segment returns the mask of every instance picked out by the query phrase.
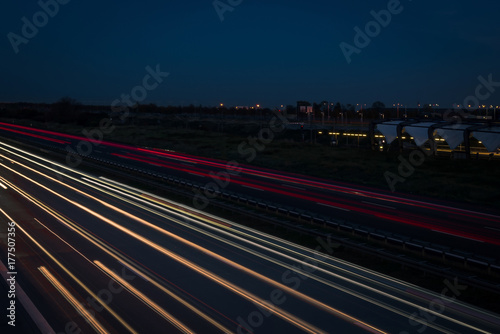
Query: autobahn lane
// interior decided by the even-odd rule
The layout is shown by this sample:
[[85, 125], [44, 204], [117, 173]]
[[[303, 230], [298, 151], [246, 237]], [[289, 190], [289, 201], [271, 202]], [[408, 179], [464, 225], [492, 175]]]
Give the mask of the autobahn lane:
[[[68, 148], [72, 152], [88, 150], [89, 154], [103, 159], [134, 166], [141, 169], [147, 168], [153, 171], [183, 178], [199, 184], [213, 186], [217, 189], [225, 190], [270, 202], [279, 206], [292, 207], [356, 224], [377, 230], [389, 232], [451, 247], [488, 257], [495, 257], [500, 237], [500, 215], [495, 210], [481, 211], [484, 209], [467, 208], [457, 204], [449, 204], [392, 194], [387, 192], [326, 181], [320, 179], [248, 166], [235, 162], [228, 163], [220, 160], [201, 158], [169, 151], [134, 147], [127, 145], [104, 142], [99, 136], [83, 145], [84, 138], [24, 127], [19, 127], [1, 123], [2, 128], [16, 130], [11, 135], [30, 138], [36, 142], [49, 138], [56, 141], [50, 143], [61, 148]], [[200, 191], [193, 194], [193, 202], [199, 205]], [[201, 191], [201, 198], [206, 201], [206, 197]]]
[[[498, 325], [496, 316], [450, 300], [441, 312], [429, 306], [432, 301], [443, 297], [337, 259], [329, 255], [334, 247], [327, 241], [318, 241], [319, 250], [312, 251], [226, 220], [215, 217], [111, 180], [80, 173], [61, 165], [56, 170], [53, 162], [13, 148], [1, 155], [0, 182], [8, 187], [2, 193], [23, 207], [33, 207], [49, 216], [36, 220], [23, 217], [18, 221], [21, 227], [29, 221], [32, 227], [46, 232], [35, 234], [26, 228], [23, 233], [36, 250], [57, 268], [57, 273], [68, 282], [75, 281], [69, 272], [84, 284], [71, 285], [77, 300], [84, 300], [93, 292], [97, 296], [100, 288], [109, 289], [109, 279], [126, 290], [109, 303], [101, 301], [112, 310], [98, 314], [99, 323], [109, 324], [115, 330], [126, 328], [118, 319], [124, 319], [132, 330], [148, 329], [155, 332], [167, 325], [182, 329], [170, 316], [198, 332], [222, 331], [243, 332], [250, 330], [257, 332], [333, 332], [415, 332], [425, 325], [430, 332], [494, 332]], [[124, 266], [140, 278], [128, 283], [114, 276], [108, 268], [120, 270]], [[427, 313], [433, 321], [414, 315]], [[328, 253], [320, 256], [319, 249]]]
[[[141, 328], [141, 331], [156, 332], [161, 332], [159, 325], [163, 325], [168, 329], [168, 323], [164, 324], [160, 321], [155, 321], [155, 313], [149, 314], [139, 303], [135, 303], [134, 297], [123, 298], [127, 295], [120, 292], [120, 287], [115, 283], [111, 283], [110, 279], [98, 271], [92, 263], [92, 259], [98, 259], [106, 263], [106, 255], [92, 250], [89, 245], [78, 240], [78, 236], [72, 235], [67, 236], [67, 229], [62, 226], [62, 222], [71, 223], [68, 219], [69, 215], [61, 215], [56, 212], [56, 217], [35, 220], [35, 218], [16, 220], [18, 224], [19, 234], [28, 239], [32, 237], [31, 244], [32, 248], [38, 249], [38, 253], [45, 255], [53, 262], [58, 261], [64, 265], [60, 266], [55, 265], [56, 269], [65, 277], [67, 282], [71, 282], [73, 288], [81, 290], [79, 299], [90, 312], [96, 313], [101, 317], [105, 317], [111, 324], [115, 318], [107, 309], [109, 300], [113, 299], [117, 313], [121, 309], [120, 305], [135, 305], [135, 308], [127, 307], [128, 315], [119, 317], [121, 323], [126, 319], [133, 324], [126, 326], [114, 326], [108, 328], [114, 328], [113, 332], [122, 332], [128, 328]], [[135, 275], [123, 265], [117, 263], [114, 258], [113, 265], [125, 278], [134, 279]], [[56, 322], [53, 329], [60, 330], [65, 328], [66, 322]], [[149, 323], [138, 325], [136, 319], [141, 317], [149, 319]], [[90, 218], [78, 212], [77, 219], [87, 222]], [[13, 206], [11, 201], [2, 201], [2, 205], [7, 205], [10, 211]], [[30, 203], [19, 203], [18, 205], [25, 209], [31, 207]], [[99, 303], [95, 301], [100, 296], [104, 303]], [[92, 252], [83, 258], [81, 254]], [[77, 280], [66, 276], [72, 274]], [[76, 280], [82, 281], [83, 285], [78, 284]], [[47, 293], [45, 297], [53, 295]], [[53, 273], [57, 271], [53, 270], [49, 271]], [[53, 211], [52, 207], [47, 209]], [[38, 281], [42, 280], [38, 277]]]
[[[131, 241], [133, 244], [133, 240], [124, 240], [123, 244], [129, 247], [133, 246], [132, 248], [134, 254], [143, 255], [144, 252], [144, 258], [148, 259], [149, 257], [147, 254], [147, 247], [143, 246], [139, 243], [132, 245], [130, 245]], [[185, 274], [180, 272], [181, 268], [176, 268], [174, 264], [170, 263], [170, 264], [163, 262], [161, 263], [171, 269], [176, 274], [174, 275], [179, 275], [187, 277]], [[78, 220], [88, 223], [91, 217], [85, 216], [78, 216]], [[60, 234], [64, 235], [64, 228], [60, 228], [58, 235]], [[113, 235], [111, 237], [112, 239], [117, 237], [116, 231], [112, 231]], [[99, 227], [100, 233], [106, 234], [100, 230], [104, 230], [104, 226]], [[199, 330], [199, 332], [208, 332], [208, 329], [205, 328], [204, 330]], [[148, 327], [141, 327], [142, 331], [146, 331]], [[157, 328], [157, 330], [152, 332], [163, 332]], [[149, 319], [149, 321], [153, 320], [149, 318], [149, 317], [145, 317], [145, 319]], [[64, 212], [65, 215], [68, 216], [68, 212]], [[202, 284], [199, 286], [206, 286], [206, 284]], [[47, 198], [47, 195], [43, 196], [49, 201]], [[70, 208], [70, 212], [75, 210]], [[119, 242], [118, 242], [119, 246], [123, 245]], [[72, 235], [71, 240], [75, 239]], [[157, 258], [154, 262], [158, 262]], [[141, 258], [140, 255], [136, 257]], [[68, 238], [62, 238], [68, 240]], [[172, 276], [171, 272], [169, 276]], [[127, 305], [126, 303], [122, 305]], [[119, 238], [120, 240], [123, 238]]]
[[[202, 286], [206, 287], [206, 284], [193, 284], [193, 286]], [[214, 287], [212, 287], [208, 290], [211, 292], [214, 291]], [[177, 276], [179, 271], [178, 269], [173, 272], [175, 272]], [[286, 318], [288, 318], [289, 317], [285, 314], [281, 314]], [[136, 253], [141, 254], [144, 252], [139, 251]], [[88, 221], [88, 217], [83, 218], [87, 221]], [[167, 267], [171, 267], [174, 265], [172, 264], [171, 264]], [[184, 279], [185, 279], [185, 275], [181, 275], [184, 277], [180, 277]], [[269, 321], [267, 322], [272, 324], [272, 321]], [[47, 198], [47, 195], [45, 195], [44, 198]], [[102, 228], [99, 228], [99, 230], [102, 230]], [[103, 233], [102, 231], [99, 232]], [[148, 258], [148, 256], [145, 257]], [[171, 273], [170, 276], [172, 276]], [[206, 291], [205, 294], [207, 294]], [[129, 243], [128, 241], [127, 244]], [[51, 188], [53, 188], [52, 186]], [[144, 251], [146, 251], [145, 249]], [[281, 326], [283, 326], [282, 324]], [[155, 262], [156, 264], [156, 261]]]

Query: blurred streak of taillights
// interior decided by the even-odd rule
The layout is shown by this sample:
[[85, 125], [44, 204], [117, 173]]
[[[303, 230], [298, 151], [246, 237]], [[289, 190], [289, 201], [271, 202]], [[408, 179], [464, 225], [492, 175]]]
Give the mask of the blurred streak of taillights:
[[8, 189], [8, 187], [2, 183], [0, 181], [0, 187], [6, 190]]
[[109, 333], [99, 322], [95, 317], [91, 315], [89, 311], [83, 307], [83, 306], [63, 285], [43, 266], [37, 268], [47, 279], [61, 294], [75, 309], [94, 330], [98, 333]]
[[43, 140], [55, 142], [61, 144], [70, 144], [70, 142], [65, 141], [47, 137], [43, 136], [20, 131], [6, 128], [2, 127], [0, 127], [0, 130], [4, 130], [7, 131], [17, 133], [28, 136], [41, 139]]
[[[394, 202], [405, 205], [409, 205], [444, 212], [465, 216], [476, 219], [482, 219], [497, 222], [500, 217], [488, 213], [476, 212], [470, 210], [433, 203], [425, 202], [408, 198], [403, 198], [385, 194], [378, 189], [368, 190], [357, 189], [348, 184], [342, 185], [327, 183], [329, 181], [310, 176], [306, 178], [302, 175], [290, 173], [282, 173], [278, 174], [273, 170], [262, 167], [258, 168], [239, 164], [238, 169], [246, 173], [268, 178], [300, 184], [304, 186], [309, 186], [361, 196], [386, 201]], [[1, 125], [33, 131], [68, 138], [87, 141], [100, 145], [105, 145], [126, 150], [164, 156], [173, 159], [217, 167], [225, 169], [228, 163], [217, 159], [201, 158], [187, 154], [172, 152], [165, 152], [164, 150], [154, 149], [140, 148], [128, 145], [96, 140], [83, 137], [59, 133], [51, 131], [4, 123], [0, 122]], [[56, 141], [58, 140], [45, 137], [44, 139], [49, 140]], [[4, 129], [8, 131], [16, 131], [11, 129]], [[36, 136], [32, 134], [22, 133], [27, 135]]]
[[[498, 221], [498, 216], [480, 212], [476, 212], [461, 208], [433, 203], [425, 202], [408, 198], [403, 198], [381, 192], [377, 189], [369, 190], [357, 189], [352, 185], [340, 185], [328, 183], [328, 181], [310, 176], [306, 177], [302, 175], [281, 172], [280, 175], [273, 170], [259, 167], [260, 168], [243, 165], [238, 165], [238, 169], [245, 173], [267, 178], [289, 182], [305, 186], [309, 186], [339, 192], [386, 201], [395, 202], [400, 204], [413, 206], [470, 217], [477, 219], [477, 218], [494, 221]], [[227, 163], [213, 159], [205, 158], [201, 159], [191, 155], [176, 153], [167, 153], [157, 150], [138, 149], [135, 151], [142, 151], [175, 159], [174, 157], [181, 158], [185, 160], [209, 166], [218, 167], [223, 169], [227, 168]]]
[[149, 298], [118, 275], [117, 275], [98, 260], [95, 260], [94, 263], [105, 273], [121, 285], [136, 297], [174, 326], [182, 332], [185, 333], [195, 333], [181, 322]]

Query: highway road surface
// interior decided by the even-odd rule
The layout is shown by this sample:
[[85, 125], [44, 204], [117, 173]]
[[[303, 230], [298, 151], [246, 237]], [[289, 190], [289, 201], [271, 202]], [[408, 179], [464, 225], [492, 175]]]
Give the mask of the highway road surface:
[[[316, 249], [308, 249], [281, 239], [183, 205], [99, 175], [90, 175], [5, 143], [0, 143], [0, 196], [1, 258], [4, 267], [0, 267], [4, 276], [15, 270], [17, 305], [26, 309], [42, 332], [71, 333], [75, 332], [126, 333], [376, 333], [500, 333], [500, 318], [494, 314], [455, 300], [466, 287], [452, 280], [443, 280], [441, 293], [435, 293], [335, 258], [335, 247], [329, 240], [317, 239]], [[437, 209], [423, 204], [421, 209], [435, 210], [451, 215], [446, 208]], [[494, 222], [497, 217], [484, 214], [482, 223]], [[330, 194], [349, 191], [324, 189]], [[337, 204], [350, 211], [347, 198], [345, 203]], [[472, 213], [464, 210], [458, 215], [466, 217]], [[370, 197], [366, 201], [388, 201]], [[320, 188], [317, 183], [306, 187]], [[262, 187], [254, 182], [251, 187]], [[21, 298], [20, 288], [26, 296]]]
[[[88, 130], [87, 137], [64, 134], [5, 123], [0, 123], [0, 134], [38, 145], [42, 144], [67, 151], [67, 164], [77, 166], [80, 158], [76, 153], [137, 168], [180, 178], [212, 189], [240, 194], [246, 198], [254, 198], [281, 207], [293, 208], [305, 211], [379, 231], [391, 233], [445, 246], [485, 257], [497, 257], [500, 240], [500, 212], [496, 209], [439, 201], [433, 199], [411, 196], [300, 175], [246, 165], [247, 155], [241, 155], [241, 159], [229, 162], [205, 158], [164, 150], [130, 146], [105, 141], [104, 134], [96, 135], [98, 129]], [[193, 205], [201, 209], [211, 200], [204, 191], [193, 191]], [[248, 151], [250, 146], [247, 142], [242, 152]]]

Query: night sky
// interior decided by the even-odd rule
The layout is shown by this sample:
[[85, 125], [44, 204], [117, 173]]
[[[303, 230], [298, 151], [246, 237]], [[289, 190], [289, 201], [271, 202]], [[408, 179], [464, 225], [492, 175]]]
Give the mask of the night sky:
[[[486, 78], [491, 74], [494, 82], [500, 82], [500, 2], [493, 0], [460, 1], [456, 0], [431, 1], [403, 0], [397, 8], [400, 13], [391, 15], [391, 22], [364, 47], [353, 53], [349, 65], [340, 47], [342, 41], [354, 46], [355, 27], [365, 30], [365, 25], [374, 19], [370, 12], [386, 9], [394, 0], [309, 1], [291, 0], [252, 1], [222, 0], [217, 3], [231, 9], [219, 15], [212, 0], [196, 1], [79, 1], [73, 0], [60, 6], [54, 17], [34, 14], [42, 10], [37, 1], [3, 1], [0, 19], [2, 38], [0, 71], [0, 101], [54, 102], [66, 95], [86, 104], [107, 104], [141, 84], [149, 66], [170, 73], [158, 87], [149, 91], [143, 103], [156, 103], [162, 105], [219, 105], [261, 105], [271, 107], [294, 103], [298, 100], [369, 104], [379, 99], [389, 106], [396, 102], [411, 106], [421, 103], [437, 103], [447, 107], [454, 103], [462, 103], [467, 96], [474, 95], [480, 74]], [[22, 29], [24, 16], [32, 23], [35, 15], [40, 26], [35, 36], [24, 39]], [[500, 83], [491, 96], [484, 104], [500, 104]]]

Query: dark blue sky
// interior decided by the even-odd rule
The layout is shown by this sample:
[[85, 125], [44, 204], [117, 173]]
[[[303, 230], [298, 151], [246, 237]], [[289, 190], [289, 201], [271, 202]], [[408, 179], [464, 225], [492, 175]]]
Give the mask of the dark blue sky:
[[[260, 104], [271, 107], [303, 100], [316, 101], [327, 100], [344, 103], [370, 103], [379, 99], [388, 105], [397, 102], [412, 106], [418, 103], [438, 103], [444, 106], [463, 102], [466, 97], [474, 94], [479, 82], [477, 77], [492, 74], [493, 81], [500, 81], [500, 3], [494, 0], [459, 1], [455, 0], [429, 1], [401, 0], [402, 13], [392, 15], [391, 22], [358, 54], [353, 54], [349, 65], [339, 45], [343, 42], [354, 45], [355, 25], [364, 30], [366, 24], [374, 19], [369, 12], [385, 9], [392, 0], [311, 1], [299, 0], [243, 1], [231, 11], [224, 12], [222, 22], [213, 5], [213, 0], [195, 1], [72, 1], [60, 6], [58, 13], [39, 28], [35, 36], [20, 45], [16, 54], [8, 36], [11, 32], [22, 37], [23, 16], [33, 23], [33, 15], [42, 9], [36, 1], [5, 1], [0, 16], [2, 38], [1, 59], [0, 101], [29, 101], [52, 102], [68, 95], [84, 103], [109, 103], [142, 83], [148, 65], [170, 73], [160, 86], [149, 92], [145, 101], [161, 104], [246, 105]], [[498, 88], [484, 104], [500, 104], [500, 86]], [[232, 0], [220, 0], [226, 4]]]

